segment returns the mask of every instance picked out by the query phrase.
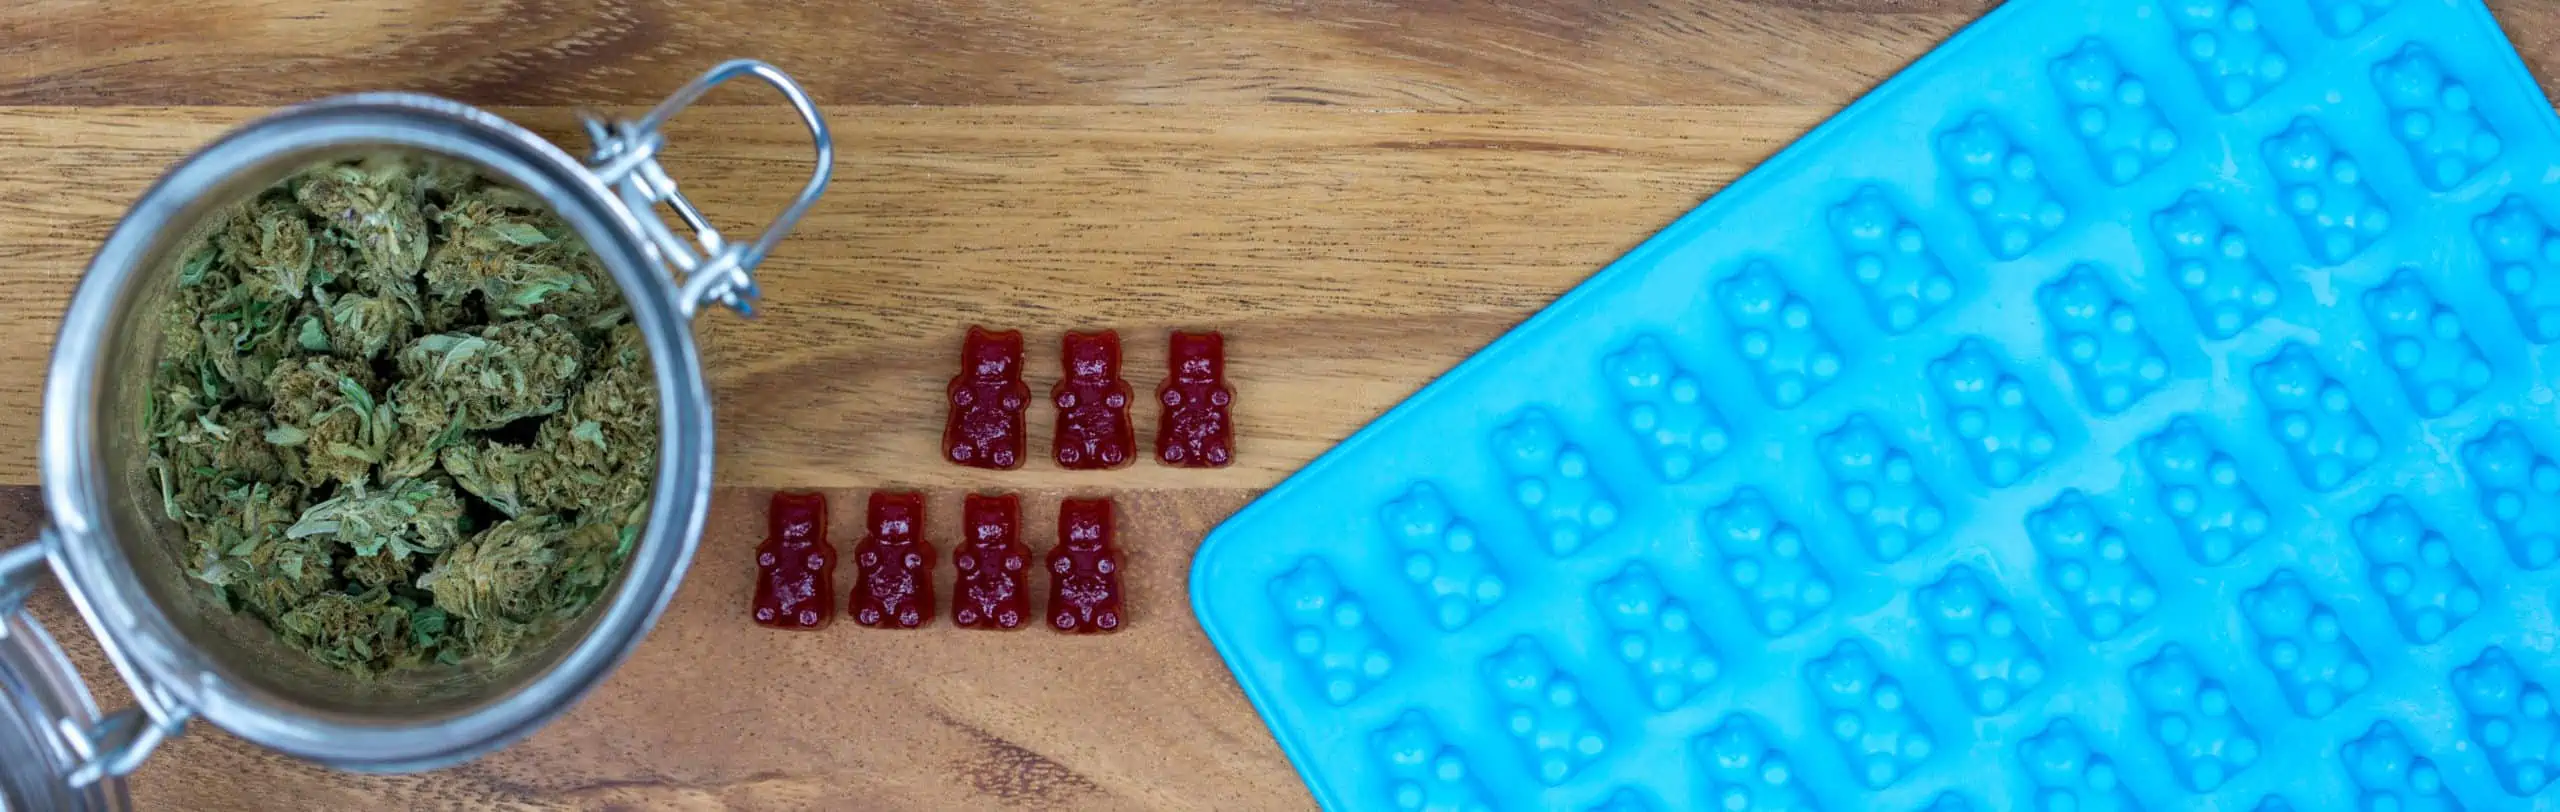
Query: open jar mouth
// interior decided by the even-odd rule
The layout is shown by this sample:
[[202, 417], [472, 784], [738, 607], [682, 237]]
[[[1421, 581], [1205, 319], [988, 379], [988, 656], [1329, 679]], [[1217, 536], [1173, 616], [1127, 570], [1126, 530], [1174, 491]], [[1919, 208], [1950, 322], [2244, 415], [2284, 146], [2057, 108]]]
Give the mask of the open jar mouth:
[[[751, 270], [817, 197], [831, 174], [832, 153], [824, 123], [795, 84], [768, 65], [743, 61], [722, 64], [637, 121], [587, 126], [598, 147], [586, 164], [516, 124], [458, 102], [411, 94], [362, 94], [291, 107], [245, 126], [180, 163], [149, 190], [112, 232], [81, 282], [63, 321], [46, 381], [40, 459], [50, 527], [40, 542], [46, 559], [136, 697], [137, 706], [64, 732], [82, 763], [66, 778], [75, 788], [131, 771], [157, 742], [197, 715], [253, 743], [346, 770], [405, 771], [454, 764], [520, 739], [567, 708], [623, 660], [664, 610], [700, 539], [711, 486], [712, 417], [690, 321], [708, 303], [740, 309], [755, 295]], [[657, 460], [647, 521], [616, 580], [586, 613], [497, 667], [446, 667], [366, 679], [337, 671], [278, 643], [263, 623], [231, 612], [190, 579], [141, 462], [149, 444], [142, 413], [158, 347], [158, 318], [182, 253], [233, 204], [317, 162], [388, 151], [418, 152], [458, 160], [545, 203], [584, 240], [620, 292], [651, 361], [658, 406]], [[715, 85], [742, 75], [770, 82], [800, 112], [817, 144], [817, 167], [799, 198], [754, 243], [726, 244], [681, 195], [655, 161], [659, 123]], [[0, 567], [0, 614], [15, 610], [11, 573]], [[657, 215], [663, 205], [696, 233], [689, 242]]]

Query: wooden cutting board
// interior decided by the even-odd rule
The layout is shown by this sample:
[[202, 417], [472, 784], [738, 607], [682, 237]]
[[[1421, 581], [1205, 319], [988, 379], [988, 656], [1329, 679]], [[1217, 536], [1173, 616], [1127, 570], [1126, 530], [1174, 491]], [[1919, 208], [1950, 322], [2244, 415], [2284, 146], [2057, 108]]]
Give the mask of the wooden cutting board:
[[[417, 89], [486, 105], [557, 137], [572, 133], [571, 105], [641, 108], [719, 58], [753, 55], [805, 81], [834, 123], [840, 164], [830, 194], [764, 268], [764, 316], [707, 315], [700, 332], [717, 402], [720, 490], [693, 574], [656, 632], [603, 688], [530, 740], [476, 763], [418, 776], [349, 776], [270, 755], [198, 724], [133, 776], [135, 796], [149, 809], [403, 808], [890, 809], [1299, 809], [1313, 803], [1187, 612], [1187, 565], [1199, 538], [1229, 513], [1977, 16], [1991, 0], [1272, 0], [890, 0], [876, 3], [419, 0], [378, 6], [302, 0], [36, 1], [0, 9], [0, 352], [0, 539], [28, 538], [42, 516], [32, 484], [42, 366], [78, 271], [120, 213], [164, 167], [227, 128], [272, 106], [350, 90]], [[827, 489], [843, 518], [878, 486], [927, 489], [936, 544], [948, 551], [965, 490], [1022, 492], [1028, 540], [1045, 548], [1060, 495], [1113, 495], [1123, 511], [1133, 623], [1116, 637], [1071, 639], [1048, 633], [878, 632], [843, 624], [813, 635], [763, 632], [744, 617], [765, 495], [774, 487]], [[1034, 466], [993, 474], [939, 463], [941, 392], [970, 323], [1027, 331], [1035, 391], [1055, 379], [1057, 335], [1067, 329], [1118, 328], [1141, 390], [1157, 381], [1168, 328], [1225, 330], [1242, 434], [1235, 468], [1066, 473], [1045, 462], [1049, 409], [1033, 409]], [[766, 98], [738, 90], [686, 115], [670, 133], [669, 171], [732, 232], [748, 228], [795, 189], [807, 155], [800, 133]], [[2548, 87], [2560, 50], [2560, 3], [2491, 0]], [[35, 602], [112, 705], [125, 699], [57, 592]]]

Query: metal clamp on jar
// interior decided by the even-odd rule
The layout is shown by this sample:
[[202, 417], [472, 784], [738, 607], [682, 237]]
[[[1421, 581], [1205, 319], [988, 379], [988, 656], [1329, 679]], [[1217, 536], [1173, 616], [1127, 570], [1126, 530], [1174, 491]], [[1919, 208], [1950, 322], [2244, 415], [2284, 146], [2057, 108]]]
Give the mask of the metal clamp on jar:
[[[291, 107], [246, 125], [183, 161], [146, 192], [112, 232], [79, 285], [58, 335], [45, 386], [40, 463], [50, 527], [35, 541], [0, 554], [0, 809], [120, 809], [129, 805], [122, 779], [191, 718], [200, 717], [248, 741], [333, 767], [368, 772], [414, 771], [454, 764], [510, 744], [555, 718], [623, 661], [666, 608], [700, 539], [712, 480], [712, 414], [689, 321], [710, 303], [746, 313], [757, 292], [752, 270], [821, 195], [832, 173], [829, 129], [799, 85], [769, 64], [740, 60], [718, 65], [635, 121], [585, 123], [595, 149], [583, 162], [526, 129], [474, 107], [418, 94], [358, 94]], [[625, 569], [597, 607], [542, 648], [501, 668], [455, 670], [413, 679], [359, 680], [289, 656], [258, 623], [227, 614], [192, 585], [168, 538], [175, 530], [146, 510], [140, 413], [158, 343], [154, 322], [186, 240], [226, 206], [314, 162], [389, 148], [460, 158], [548, 203], [584, 239], [620, 289], [653, 363], [660, 422], [651, 512]], [[729, 243], [685, 197], [657, 161], [663, 123], [716, 86], [743, 76], [779, 89], [815, 141], [815, 169], [798, 195], [753, 242]], [[137, 699], [136, 706], [101, 716], [63, 652], [22, 607], [48, 564]], [[662, 203], [693, 233], [689, 241], [658, 213]]]

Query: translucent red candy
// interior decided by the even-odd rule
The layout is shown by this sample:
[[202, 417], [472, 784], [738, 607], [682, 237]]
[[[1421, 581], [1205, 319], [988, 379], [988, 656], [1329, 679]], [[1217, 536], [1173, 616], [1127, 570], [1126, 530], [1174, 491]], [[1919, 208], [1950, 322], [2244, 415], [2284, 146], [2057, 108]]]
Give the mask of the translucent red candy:
[[868, 504], [868, 532], [855, 548], [859, 576], [852, 595], [853, 620], [864, 626], [880, 628], [918, 628], [930, 622], [934, 607], [930, 575], [935, 551], [923, 540], [924, 502], [922, 494], [874, 492]]
[[1108, 499], [1069, 499], [1062, 501], [1059, 522], [1059, 542], [1047, 556], [1052, 579], [1048, 610], [1052, 626], [1060, 632], [1082, 634], [1114, 632], [1124, 623], [1120, 557], [1112, 544], [1114, 525], [1112, 502]]
[[757, 547], [758, 580], [753, 600], [753, 617], [758, 624], [782, 629], [819, 629], [833, 618], [833, 575], [837, 552], [827, 540], [827, 504], [824, 494], [776, 492], [770, 500], [768, 538]]
[[1168, 351], [1168, 376], [1157, 391], [1162, 410], [1156, 441], [1158, 460], [1169, 466], [1200, 468], [1225, 466], [1232, 461], [1233, 427], [1229, 413], [1234, 391], [1225, 383], [1222, 335], [1217, 332], [1191, 333], [1173, 332]]
[[1018, 500], [1013, 494], [989, 495], [968, 494], [964, 503], [964, 536], [955, 552], [954, 621], [960, 627], [1011, 631], [1024, 625], [1030, 612], [1029, 575], [1030, 550], [1018, 538]]
[[1013, 469], [1024, 462], [1027, 435], [1025, 421], [1030, 391], [1023, 379], [1023, 336], [1017, 331], [990, 331], [972, 325], [963, 344], [961, 372], [951, 380], [948, 390], [949, 411], [943, 444], [946, 458], [955, 464], [990, 469]]
[[1096, 333], [1067, 332], [1063, 340], [1062, 363], [1064, 377], [1054, 386], [1052, 396], [1058, 411], [1053, 457], [1062, 468], [1074, 470], [1113, 469], [1130, 463], [1135, 450], [1134, 432], [1129, 411], [1132, 389], [1121, 377], [1121, 347], [1116, 333], [1107, 330]]

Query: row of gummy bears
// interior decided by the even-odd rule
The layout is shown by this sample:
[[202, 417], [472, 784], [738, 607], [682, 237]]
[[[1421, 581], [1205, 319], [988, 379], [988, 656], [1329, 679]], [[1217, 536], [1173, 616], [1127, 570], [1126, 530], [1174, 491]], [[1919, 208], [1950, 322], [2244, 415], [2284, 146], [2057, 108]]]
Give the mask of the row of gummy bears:
[[[992, 331], [972, 325], [963, 343], [961, 371], [949, 383], [944, 457], [957, 465], [998, 470], [1019, 468], [1025, 459], [1029, 389], [1023, 378], [1023, 337], [1019, 331]], [[1131, 463], [1137, 442], [1129, 411], [1133, 391], [1121, 375], [1121, 347], [1116, 331], [1064, 334], [1061, 377], [1050, 398], [1059, 410], [1053, 449], [1059, 467], [1071, 470], [1113, 469]], [[936, 610], [932, 584], [935, 550], [923, 539], [924, 501], [921, 493], [880, 491], [870, 494], [865, 535], [854, 548], [858, 575], [849, 606], [855, 622], [866, 627], [912, 629], [929, 624]], [[827, 500], [821, 493], [776, 492], [769, 507], [769, 535], [758, 549], [758, 579], [752, 607], [755, 622], [773, 628], [812, 630], [827, 626], [834, 614], [835, 547], [827, 539]], [[1030, 618], [1029, 551], [1018, 537], [1019, 501], [1014, 494], [970, 494], [964, 499], [964, 539], [955, 551], [954, 622], [965, 629], [1018, 629]], [[1225, 467], [1233, 458], [1232, 389], [1226, 384], [1222, 333], [1175, 331], [1169, 340], [1168, 373], [1156, 396], [1163, 409], [1156, 438], [1157, 459], [1170, 467]], [[1113, 633], [1125, 622], [1111, 500], [1070, 498], [1061, 502], [1057, 545], [1049, 551], [1049, 625], [1064, 634]]]
[[[936, 610], [932, 577], [936, 551], [923, 537], [924, 497], [918, 492], [882, 492], [869, 496], [866, 533], [854, 548], [857, 570], [849, 611], [856, 623], [872, 628], [915, 629], [930, 623]], [[769, 536], [758, 548], [758, 580], [753, 605], [755, 622], [768, 627], [801, 630], [821, 629], [832, 619], [836, 549], [828, 540], [827, 499], [820, 493], [777, 492], [769, 505]], [[953, 618], [959, 627], [1002, 631], [1020, 628], [1030, 616], [1029, 549], [1018, 539], [1019, 503], [1015, 494], [967, 494], [964, 509], [964, 536], [955, 551]], [[1113, 503], [1108, 499], [1067, 499], [1061, 503], [1057, 545], [1048, 552], [1050, 625], [1061, 633], [1090, 634], [1116, 632], [1125, 622], [1119, 555], [1113, 544]]]
[[[972, 325], [963, 344], [960, 372], [948, 387], [949, 414], [943, 444], [945, 459], [960, 466], [1011, 470], [1024, 464], [1029, 389], [1023, 378], [1023, 338], [1019, 331], [991, 331]], [[1132, 387], [1121, 377], [1121, 345], [1116, 332], [1106, 330], [1094, 333], [1067, 332], [1063, 337], [1062, 374], [1050, 396], [1059, 413], [1053, 447], [1056, 464], [1068, 470], [1116, 469], [1132, 462], [1136, 444], [1130, 413]], [[1156, 438], [1156, 457], [1164, 465], [1189, 468], [1223, 467], [1232, 461], [1233, 426], [1229, 412], [1234, 392], [1224, 381], [1223, 337], [1219, 332], [1173, 332], [1169, 344], [1168, 375], [1156, 393], [1163, 410]]]

